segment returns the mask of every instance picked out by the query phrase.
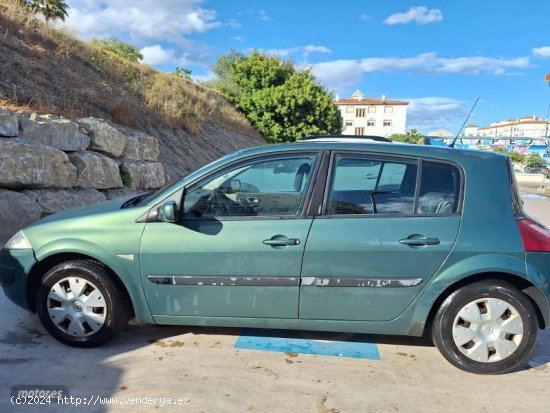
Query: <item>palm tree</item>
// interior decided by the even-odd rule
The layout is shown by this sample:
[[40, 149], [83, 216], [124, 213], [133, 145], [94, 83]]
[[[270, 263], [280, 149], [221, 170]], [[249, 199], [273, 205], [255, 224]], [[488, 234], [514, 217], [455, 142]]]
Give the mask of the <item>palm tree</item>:
[[45, 18], [47, 25], [50, 20], [60, 19], [64, 21], [68, 14], [67, 12], [68, 6], [64, 0], [33, 0], [31, 4], [31, 10], [35, 13], [41, 13]]
[[412, 142], [410, 143], [423, 144], [424, 144], [424, 137], [415, 129], [410, 129], [407, 133], [407, 134]]

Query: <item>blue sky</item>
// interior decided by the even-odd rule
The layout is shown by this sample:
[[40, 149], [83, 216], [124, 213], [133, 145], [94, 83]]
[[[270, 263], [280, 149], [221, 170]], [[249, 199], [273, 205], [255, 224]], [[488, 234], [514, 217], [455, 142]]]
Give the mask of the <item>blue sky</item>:
[[232, 0], [68, 0], [69, 16], [65, 24], [83, 39], [115, 37], [140, 47], [146, 63], [160, 70], [171, 71], [177, 66], [189, 67], [197, 80], [212, 79], [210, 68], [218, 56], [233, 49], [247, 53], [255, 49], [293, 60], [298, 66], [311, 68], [321, 84], [341, 97], [348, 97], [358, 88], [367, 96], [379, 97], [384, 93], [388, 99], [410, 100], [407, 127], [420, 129], [424, 134], [441, 127], [456, 133], [477, 97], [479, 102], [469, 122], [484, 126], [495, 121], [531, 115], [546, 118], [550, 103], [550, 88], [544, 76], [550, 72], [550, 1], [477, 0], [443, 1], [278, 0], [274, 1]]

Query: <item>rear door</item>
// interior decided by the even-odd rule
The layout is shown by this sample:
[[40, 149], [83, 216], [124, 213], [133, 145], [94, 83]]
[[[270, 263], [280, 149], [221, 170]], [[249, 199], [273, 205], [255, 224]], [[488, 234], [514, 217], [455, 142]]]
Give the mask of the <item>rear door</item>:
[[452, 164], [411, 158], [387, 157], [357, 153], [333, 153], [322, 216], [314, 218], [304, 255], [300, 293], [300, 318], [313, 319], [381, 321], [394, 319], [402, 313], [437, 272], [449, 254], [456, 238], [460, 222], [461, 174], [460, 169]]

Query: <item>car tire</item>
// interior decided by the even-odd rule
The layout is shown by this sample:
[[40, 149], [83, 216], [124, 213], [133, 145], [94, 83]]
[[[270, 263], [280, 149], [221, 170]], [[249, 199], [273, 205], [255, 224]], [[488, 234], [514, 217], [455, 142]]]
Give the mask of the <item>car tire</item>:
[[432, 340], [441, 353], [451, 364], [465, 371], [480, 374], [501, 374], [513, 370], [526, 361], [536, 342], [538, 330], [537, 316], [533, 305], [527, 296], [510, 284], [497, 280], [488, 280], [470, 284], [460, 288], [450, 294], [440, 306], [434, 318], [432, 326]]
[[89, 260], [80, 260], [61, 263], [50, 269], [43, 277], [37, 292], [36, 305], [38, 315], [45, 329], [56, 339], [68, 345], [79, 347], [94, 347], [104, 344], [127, 325], [130, 313], [130, 306], [125, 294], [116, 285], [107, 269], [97, 262]]

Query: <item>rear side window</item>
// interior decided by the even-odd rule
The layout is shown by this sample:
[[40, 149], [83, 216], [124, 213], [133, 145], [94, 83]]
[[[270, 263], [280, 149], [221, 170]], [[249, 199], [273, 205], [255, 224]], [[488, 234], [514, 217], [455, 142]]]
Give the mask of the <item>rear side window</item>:
[[332, 215], [414, 214], [433, 215], [453, 214], [458, 212], [461, 192], [461, 173], [457, 167], [449, 163], [397, 158], [379, 158], [375, 156], [352, 154], [338, 154], [334, 158], [329, 192], [327, 202], [327, 214]]
[[413, 161], [390, 160], [350, 155], [336, 155], [335, 160], [328, 203], [328, 213], [332, 215], [337, 214], [391, 214], [395, 213], [410, 214], [414, 212], [414, 202], [417, 171], [417, 163]]
[[459, 204], [461, 176], [459, 171], [454, 165], [443, 163], [427, 161], [422, 161], [422, 167], [419, 196], [417, 210], [416, 212], [420, 214], [448, 214], [457, 212]]

